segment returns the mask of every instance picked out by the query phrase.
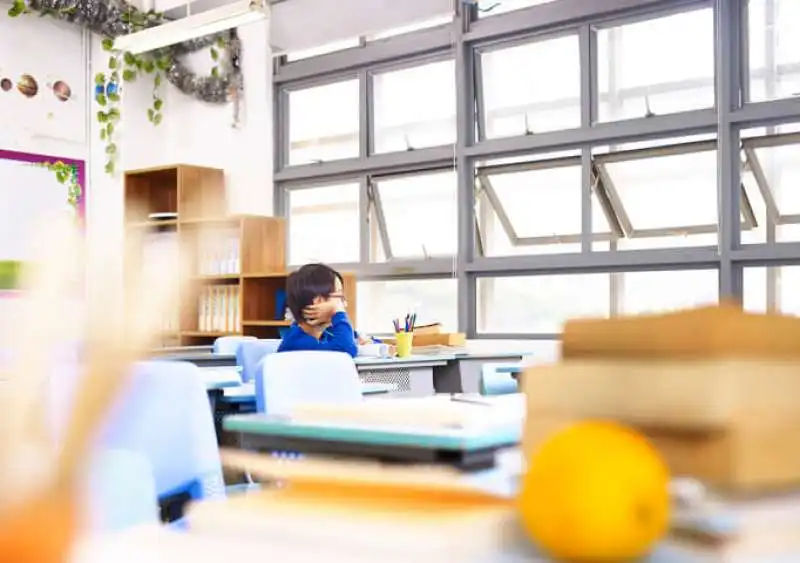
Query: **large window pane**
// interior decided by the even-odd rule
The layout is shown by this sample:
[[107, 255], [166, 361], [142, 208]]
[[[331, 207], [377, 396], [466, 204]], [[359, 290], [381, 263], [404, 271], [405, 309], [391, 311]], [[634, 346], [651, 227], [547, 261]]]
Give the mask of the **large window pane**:
[[748, 31], [750, 95], [750, 101], [763, 101], [794, 96], [800, 94], [800, 36], [796, 27], [800, 21], [800, 3], [796, 0], [749, 0], [748, 11]]
[[404, 317], [410, 311], [417, 312], [417, 325], [440, 322], [447, 331], [457, 331], [457, 291], [455, 279], [435, 279], [429, 280], [361, 281], [357, 285], [358, 319], [358, 330], [371, 334], [387, 334], [393, 332], [392, 319]]
[[608, 274], [565, 275], [489, 278], [479, 278], [477, 286], [478, 310], [478, 331], [484, 333], [559, 333], [566, 319], [581, 317], [604, 317], [610, 314], [610, 278]]
[[579, 44], [577, 36], [569, 36], [507, 48], [497, 48], [480, 54], [483, 91], [483, 121], [487, 138], [523, 135], [576, 127], [580, 126], [580, 65]]
[[289, 164], [294, 165], [326, 161], [359, 156], [359, 88], [357, 79], [327, 85], [288, 92], [289, 110]]
[[327, 262], [331, 263], [356, 262], [359, 258], [359, 183], [344, 184], [292, 190], [288, 192], [289, 204], [289, 263], [295, 265], [313, 262]]
[[714, 22], [712, 9], [708, 8], [610, 28], [600, 28], [597, 33], [599, 86], [600, 99], [599, 110], [599, 121], [609, 121], [665, 114], [714, 107]]
[[374, 99], [374, 152], [379, 153], [410, 150], [454, 143], [456, 134], [455, 109], [455, 70], [453, 60], [448, 60], [391, 72], [376, 74], [373, 79]]
[[620, 312], [624, 314], [634, 314], [660, 312], [699, 306], [718, 302], [718, 270], [684, 270], [682, 271], [654, 271], [632, 272], [621, 274], [623, 291]]
[[800, 266], [784, 266], [780, 267], [753, 267], [744, 269], [744, 308], [749, 311], [756, 312], [763, 312], [771, 310], [790, 315], [800, 316], [800, 294], [797, 290], [800, 285]]
[[[479, 170], [479, 184], [484, 197], [478, 216], [484, 256], [527, 254], [577, 252], [581, 251], [581, 194], [582, 176], [579, 156], [532, 163], [503, 166], [489, 166]], [[611, 237], [611, 230], [607, 216], [609, 210], [604, 208], [594, 189], [592, 201], [593, 231], [596, 235], [595, 240], [608, 241]]]
[[712, 245], [717, 243], [717, 168], [715, 142], [705, 142], [618, 152], [597, 156], [595, 160], [601, 180], [615, 202], [616, 210], [627, 236], [620, 241], [620, 249]]
[[394, 258], [425, 258], [439, 256], [451, 256], [456, 253], [457, 241], [457, 210], [456, 177], [455, 171], [444, 171], [430, 174], [409, 175], [392, 178], [381, 178], [374, 181], [377, 198], [374, 203], [379, 206], [384, 220], [389, 249], [383, 248], [382, 256]]

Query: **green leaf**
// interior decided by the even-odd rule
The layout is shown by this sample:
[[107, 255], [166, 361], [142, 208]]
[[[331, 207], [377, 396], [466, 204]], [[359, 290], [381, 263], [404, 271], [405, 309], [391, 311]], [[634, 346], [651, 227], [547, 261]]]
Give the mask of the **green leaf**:
[[147, 112], [147, 116], [149, 121], [152, 122], [154, 121], [155, 111], [153, 108], [148, 108]]
[[109, 143], [106, 147], [105, 152], [110, 155], [116, 154], [117, 150], [117, 146], [113, 143]]
[[227, 43], [225, 38], [221, 36], [217, 38], [216, 42], [216, 46], [220, 49], [224, 49], [227, 47]]
[[163, 56], [156, 61], [156, 65], [159, 70], [168, 70], [172, 63], [171, 57], [167, 56]]
[[115, 56], [111, 56], [109, 59], [108, 65], [109, 69], [113, 69], [112, 70], [117, 68], [118, 64], [117, 60]]
[[114, 107], [113, 107], [109, 109], [108, 114], [108, 118], [111, 120], [115, 120], [113, 121], [119, 120], [120, 116], [120, 112], [118, 108]]
[[104, 127], [103, 129], [101, 129], [99, 134], [99, 138], [104, 141], [107, 139], [107, 131]]
[[124, 23], [129, 23], [130, 21], [130, 16], [128, 12], [122, 12], [120, 15], [120, 21]]
[[98, 94], [96, 97], [97, 104], [104, 108], [107, 104], [107, 100], [106, 96], [102, 94]]
[[214, 77], [218, 77], [219, 75], [219, 68], [215, 66], [211, 70], [211, 76]]
[[162, 75], [159, 73], [157, 73], [154, 78], [154, 87], [157, 88], [161, 85], [162, 81]]
[[158, 98], [156, 98], [153, 103], [153, 107], [156, 111], [160, 111], [162, 109], [163, 105], [163, 100]]
[[106, 126], [105, 130], [108, 136], [110, 137], [114, 133], [115, 127], [114, 123], [109, 122]]
[[97, 121], [100, 123], [104, 123], [108, 122], [109, 118], [109, 114], [106, 113], [102, 111], [98, 111], [97, 114]]
[[153, 60], [149, 59], [143, 62], [143, 68], [146, 73], [152, 73], [155, 69], [155, 64]]
[[212, 60], [217, 61], [219, 58], [219, 54], [218, 50], [213, 47], [210, 50], [210, 52]]
[[153, 121], [154, 125], [158, 126], [162, 121], [162, 114], [158, 113], [154, 115]]
[[114, 42], [113, 38], [112, 38], [107, 37], [102, 40], [102, 47], [104, 51], [112, 51], [114, 47]]
[[112, 102], [119, 102], [121, 98], [120, 98], [119, 94], [113, 93], [107, 95], [108, 100]]
[[105, 167], [104, 168], [105, 172], [109, 175], [113, 175], [115, 170], [115, 166], [114, 161], [110, 159], [106, 163]]
[[119, 83], [120, 79], [118, 70], [113, 70], [110, 75], [109, 77], [109, 81], [115, 83]]
[[132, 82], [136, 80], [137, 76], [137, 75], [136, 71], [128, 69], [127, 69], [123, 71], [122, 75], [123, 81], [128, 82]]
[[95, 84], [98, 85], [105, 85], [106, 81], [106, 78], [104, 73], [97, 73], [95, 76]]
[[129, 52], [125, 52], [123, 56], [125, 64], [129, 66], [134, 66], [136, 63], [136, 58], [133, 54]]

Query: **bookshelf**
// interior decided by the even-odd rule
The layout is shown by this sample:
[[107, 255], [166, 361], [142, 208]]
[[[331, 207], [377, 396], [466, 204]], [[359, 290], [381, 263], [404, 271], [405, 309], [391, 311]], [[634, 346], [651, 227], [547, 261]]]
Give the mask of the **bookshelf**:
[[[283, 218], [258, 216], [230, 216], [226, 214], [224, 170], [185, 165], [176, 165], [125, 172], [125, 231], [144, 229], [141, 263], [126, 264], [126, 268], [140, 268], [147, 259], [147, 252], [157, 247], [176, 253], [175, 265], [182, 263], [190, 270], [184, 273], [191, 281], [180, 301], [185, 305], [165, 316], [160, 345], [165, 346], [187, 346], [211, 344], [217, 337], [229, 335], [251, 335], [260, 338], [278, 338], [281, 330], [289, 325], [279, 307], [278, 295], [286, 286], [286, 228]], [[354, 274], [343, 274], [349, 315], [356, 322], [356, 286]]]

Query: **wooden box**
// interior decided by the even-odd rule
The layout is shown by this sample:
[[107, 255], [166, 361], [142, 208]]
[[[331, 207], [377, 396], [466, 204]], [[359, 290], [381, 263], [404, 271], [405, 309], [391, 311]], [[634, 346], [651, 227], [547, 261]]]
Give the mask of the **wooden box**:
[[529, 368], [522, 379], [528, 407], [524, 443], [526, 455], [530, 455], [551, 432], [577, 420], [610, 419], [638, 428], [648, 436], [665, 457], [674, 476], [693, 476], [716, 488], [740, 492], [760, 492], [800, 486], [800, 411], [797, 407], [796, 391], [800, 382], [800, 364], [787, 360], [629, 361], [575, 360], [556, 365]]

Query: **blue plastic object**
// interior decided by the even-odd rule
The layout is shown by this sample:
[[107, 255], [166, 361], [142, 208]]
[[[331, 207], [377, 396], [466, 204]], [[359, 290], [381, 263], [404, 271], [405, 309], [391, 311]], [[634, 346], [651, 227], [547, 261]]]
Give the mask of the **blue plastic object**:
[[235, 355], [241, 343], [249, 341], [254, 341], [257, 339], [253, 336], [223, 336], [225, 337], [220, 337], [215, 340], [213, 346], [213, 353], [223, 355]]
[[519, 392], [519, 388], [517, 380], [509, 373], [505, 373], [498, 371], [499, 364], [493, 364], [487, 363], [482, 366], [482, 371], [480, 385], [480, 391], [482, 395], [490, 396], [511, 394]]
[[236, 351], [237, 366], [238, 364], [241, 368], [242, 383], [247, 383], [255, 380], [259, 362], [268, 354], [276, 352], [281, 340], [273, 339], [266, 339], [264, 340], [250, 340], [241, 342]]

